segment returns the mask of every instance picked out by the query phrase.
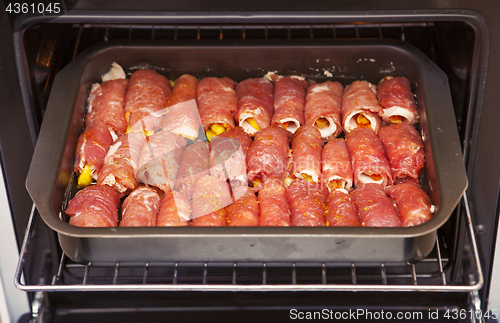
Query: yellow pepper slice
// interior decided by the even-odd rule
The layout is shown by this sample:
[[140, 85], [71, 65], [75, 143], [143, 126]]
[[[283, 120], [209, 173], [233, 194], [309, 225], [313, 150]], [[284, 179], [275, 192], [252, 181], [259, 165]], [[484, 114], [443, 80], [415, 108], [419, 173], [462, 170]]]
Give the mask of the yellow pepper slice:
[[329, 124], [328, 120], [324, 118], [318, 118], [315, 122], [316, 126], [321, 129], [327, 127]]
[[401, 116], [391, 116], [390, 119], [391, 123], [402, 123], [403, 117]]
[[358, 114], [356, 121], [359, 127], [360, 126], [370, 126], [370, 122], [364, 115], [360, 114]]
[[78, 179], [78, 188], [83, 188], [89, 186], [92, 182], [92, 175], [91, 177], [92, 171], [90, 165], [86, 164], [79, 176]]
[[254, 179], [253, 182], [253, 187], [256, 187], [260, 185], [261, 183], [262, 185], [262, 179], [259, 177], [258, 177]]
[[337, 189], [341, 189], [343, 188], [343, 184], [342, 180], [336, 179], [338, 180], [333, 180], [329, 182], [329, 186], [332, 191]]
[[314, 183], [312, 176], [311, 176], [307, 174], [301, 174], [303, 178], [304, 179], [309, 182], [312, 183]]
[[207, 139], [211, 142], [212, 138], [229, 130], [230, 128], [230, 126], [225, 124], [212, 124], [208, 129], [206, 132]]
[[254, 118], [249, 118], [245, 120], [251, 125], [251, 126], [257, 130], [260, 130], [260, 128], [256, 122]]
[[225, 126], [220, 124], [212, 124], [210, 127], [213, 132], [217, 135], [218, 135], [226, 131], [227, 130]]
[[216, 136], [216, 133], [209, 128], [206, 132], [207, 139], [210, 141]]

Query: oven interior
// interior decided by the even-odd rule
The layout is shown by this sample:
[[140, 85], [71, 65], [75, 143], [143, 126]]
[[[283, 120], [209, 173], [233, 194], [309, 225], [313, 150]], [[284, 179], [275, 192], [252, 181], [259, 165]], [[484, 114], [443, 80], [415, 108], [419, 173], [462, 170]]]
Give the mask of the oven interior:
[[[55, 233], [46, 226], [33, 207], [22, 246], [16, 281], [18, 287], [29, 292], [34, 320], [78, 322], [91, 319], [98, 323], [118, 318], [126, 322], [156, 318], [245, 318], [250, 321], [265, 314], [265, 318], [288, 319], [288, 309], [342, 309], [354, 307], [395, 310], [404, 309], [426, 312], [431, 307], [443, 312], [450, 308], [480, 308], [480, 294], [483, 278], [467, 199], [465, 195], [448, 222], [438, 230], [434, 249], [428, 257], [418, 263], [398, 265], [380, 263], [343, 266], [327, 263], [182, 263], [178, 262], [134, 264], [118, 263], [111, 266], [74, 263], [61, 252]], [[394, 39], [409, 43], [419, 49], [448, 75], [455, 113], [466, 166], [473, 150], [472, 130], [477, 107], [475, 85], [480, 75], [477, 59], [478, 33], [472, 25], [462, 20], [434, 21], [408, 21], [403, 21], [318, 24], [176, 24], [114, 24], [80, 22], [35, 24], [25, 28], [18, 40], [23, 53], [18, 69], [23, 70], [21, 81], [33, 119], [31, 131], [36, 135], [42, 122], [54, 76], [81, 52], [93, 45], [111, 40], [148, 39], [168, 40], [227, 39], [261, 39], [271, 44], [276, 39]]]

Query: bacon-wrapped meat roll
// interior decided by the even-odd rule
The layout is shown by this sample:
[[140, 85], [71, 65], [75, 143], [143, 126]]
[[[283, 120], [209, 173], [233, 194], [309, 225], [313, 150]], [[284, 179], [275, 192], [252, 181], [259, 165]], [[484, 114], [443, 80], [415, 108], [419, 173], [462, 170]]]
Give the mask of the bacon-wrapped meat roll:
[[137, 171], [137, 167], [141, 150], [146, 138], [143, 133], [128, 133], [130, 134], [125, 134], [116, 139], [108, 151], [107, 155], [106, 155], [103, 167], [98, 175], [97, 184], [112, 186], [118, 193], [120, 198], [125, 196], [131, 191], [138, 187], [138, 181], [135, 175]]
[[311, 183], [302, 179], [295, 179], [286, 189], [287, 199], [289, 203], [291, 212], [291, 220], [293, 226], [325, 226], [325, 204], [328, 193], [328, 190], [323, 185], [316, 183]]
[[175, 84], [172, 90], [172, 93], [167, 105], [168, 107], [173, 106], [180, 103], [192, 100], [196, 100], [197, 96], [197, 91], [198, 79], [191, 75], [186, 74], [181, 76], [175, 80]]
[[293, 76], [285, 77], [274, 74], [270, 76], [274, 84], [274, 114], [271, 121], [271, 125], [278, 125], [294, 134], [296, 130], [305, 123], [304, 114], [305, 98], [308, 85], [304, 78], [299, 76]]
[[289, 154], [290, 146], [289, 133], [281, 128], [271, 127], [262, 130], [258, 132], [248, 152], [247, 156], [248, 178], [249, 184], [257, 190], [259, 189], [262, 182], [269, 178], [273, 177], [282, 180], [286, 177], [289, 165]]
[[400, 216], [402, 227], [409, 227], [423, 224], [432, 218], [432, 214], [431, 210], [432, 206], [429, 196], [416, 184], [412, 182], [408, 182], [391, 186], [386, 188], [386, 192], [395, 202]]
[[373, 183], [369, 183], [355, 190], [351, 194], [355, 201], [359, 219], [362, 225], [368, 227], [401, 227], [401, 221], [392, 201], [386, 194], [383, 187], [381, 185]]
[[160, 131], [148, 137], [146, 142], [142, 148], [138, 164], [137, 179], [146, 184], [155, 186], [166, 192], [170, 191], [174, 186], [181, 159], [186, 146], [186, 140], [182, 137], [167, 131]]
[[[249, 150], [252, 143], [253, 142], [251, 137], [246, 133], [242, 127], [238, 126], [233, 129], [217, 136], [216, 138], [220, 139], [221, 138], [230, 138], [238, 140], [238, 141], [241, 146], [243, 155], [244, 155], [245, 159], [247, 155]], [[213, 140], [210, 144], [212, 150], [215, 148], [216, 144]]]
[[99, 172], [102, 167], [105, 156], [113, 140], [125, 133], [127, 128], [124, 108], [125, 104], [125, 97], [129, 82], [126, 78], [126, 74], [121, 67], [113, 61], [112, 67], [109, 72], [102, 76], [103, 84], [93, 84], [89, 95], [87, 113], [85, 121], [86, 127], [85, 131], [80, 135], [77, 145], [74, 171], [79, 174], [78, 181], [78, 187], [82, 188], [91, 184], [93, 178], [95, 181]]
[[226, 219], [226, 226], [259, 226], [259, 217], [260, 213], [258, 201], [254, 193], [245, 186], [240, 186], [233, 189], [233, 195], [240, 196], [230, 205], [226, 209], [227, 214]]
[[162, 124], [162, 131], [168, 131], [193, 141], [198, 137], [201, 122], [197, 106], [195, 100], [189, 100], [169, 107], [165, 114]]
[[99, 123], [91, 127], [86, 128], [84, 132], [80, 136], [77, 142], [75, 158], [74, 171], [79, 174], [78, 181], [78, 187], [82, 188], [90, 185], [93, 179], [96, 180], [99, 173], [103, 166], [105, 157], [113, 141], [110, 133], [107, 127], [104, 123]]
[[392, 171], [394, 183], [400, 183], [409, 180], [419, 183], [419, 175], [424, 166], [425, 161], [424, 148], [421, 137], [413, 126], [407, 123], [401, 123], [399, 124], [392, 124], [381, 129], [379, 133], [379, 137], [385, 149], [387, 157]]
[[289, 205], [286, 196], [286, 191], [282, 181], [274, 178], [270, 178], [265, 181], [258, 195], [258, 200], [260, 208], [259, 226], [291, 226], [291, 217]]
[[358, 216], [356, 206], [354, 201], [350, 194], [346, 191], [342, 189], [337, 189], [330, 193], [328, 196], [326, 204], [326, 210], [325, 214], [326, 226], [361, 226]]
[[191, 203], [188, 197], [183, 194], [176, 191], [171, 191], [166, 194], [164, 198], [162, 199], [160, 208], [157, 219], [156, 226], [189, 226], [190, 224], [189, 219], [190, 221], [192, 210]]
[[237, 84], [235, 88], [238, 108], [235, 117], [238, 123], [248, 135], [254, 136], [259, 130], [270, 127], [272, 118], [274, 111], [274, 106], [273, 85], [269, 80], [261, 78], [253, 78], [251, 79], [247, 79]]
[[344, 87], [338, 82], [327, 81], [327, 82], [310, 86], [307, 91], [305, 107], [305, 125], [315, 126], [320, 131], [322, 138], [336, 137], [342, 132], [341, 111], [342, 98], [344, 90]]
[[302, 178], [312, 183], [319, 183], [321, 175], [321, 165], [322, 143], [321, 133], [316, 127], [306, 125], [299, 128], [295, 133], [292, 142], [292, 149], [293, 161], [291, 174], [296, 178]]
[[211, 164], [209, 144], [199, 141], [188, 146], [182, 156], [175, 184], [175, 189], [189, 198], [191, 198], [196, 184], [201, 176], [209, 175]]
[[197, 100], [199, 112], [203, 128], [209, 141], [215, 136], [231, 129], [235, 128], [234, 115], [237, 110], [237, 101], [236, 94], [234, 89], [235, 85], [234, 81], [226, 77], [223, 78], [210, 77], [202, 79], [198, 84], [197, 91]]
[[192, 226], [226, 226], [226, 217], [227, 213], [225, 207], [232, 203], [232, 198], [227, 183], [211, 176], [204, 176], [199, 179], [196, 185], [192, 200], [193, 214]]
[[414, 96], [411, 90], [411, 86], [409, 80], [404, 77], [385, 77], [379, 82], [377, 96], [380, 105], [383, 109], [379, 114], [386, 123], [400, 123], [405, 122], [412, 125], [418, 122], [419, 116], [418, 108], [415, 102]]
[[342, 104], [342, 109], [343, 125], [344, 131], [348, 133], [354, 129], [361, 127], [369, 127], [377, 134], [379, 130], [381, 121], [379, 115], [382, 110], [377, 99], [377, 87], [374, 85], [366, 81], [356, 81], [346, 87], [343, 95]]
[[322, 154], [322, 178], [329, 191], [332, 192], [337, 189], [351, 190], [353, 182], [353, 172], [349, 152], [347, 148], [345, 140], [340, 138], [333, 139], [330, 139], [328, 143], [323, 147]]
[[213, 166], [210, 170], [210, 175], [222, 180], [229, 179], [232, 186], [237, 186], [242, 185], [247, 186], [247, 174], [246, 159], [248, 151], [252, 143], [252, 138], [242, 129], [244, 128], [238, 126], [213, 138], [210, 144], [211, 150], [211, 157], [213, 162]]
[[125, 98], [129, 83], [123, 70], [118, 64], [114, 63], [110, 71], [102, 77], [104, 83], [100, 84], [93, 84], [89, 98], [86, 118], [85, 123], [87, 128], [90, 128], [97, 124], [102, 122], [107, 126], [113, 137], [113, 140], [125, 133], [127, 129], [127, 122], [125, 116]]
[[392, 175], [389, 163], [387, 160], [383, 146], [380, 140], [371, 128], [362, 127], [355, 129], [346, 135], [346, 142], [352, 162], [353, 174], [355, 185], [359, 188], [365, 183], [375, 183], [380, 184], [384, 187], [393, 184]]
[[119, 226], [122, 227], [140, 227], [155, 226], [156, 224], [158, 212], [160, 205], [160, 197], [156, 190], [150, 187], [142, 186], [131, 192], [125, 199], [122, 205], [122, 217]]
[[163, 119], [162, 130], [170, 131], [193, 141], [198, 137], [199, 129], [201, 125], [201, 121], [196, 102], [198, 79], [191, 75], [185, 74], [178, 78], [175, 82], [172, 92], [172, 94], [167, 105], [169, 107]]
[[146, 69], [140, 70], [133, 73], [130, 79], [129, 87], [126, 96], [125, 111], [130, 131], [138, 132], [144, 132], [150, 135], [159, 129], [161, 125], [163, 114], [161, 110], [167, 107], [168, 100], [171, 94], [171, 86], [168, 79], [153, 70]]
[[118, 208], [120, 200], [116, 192], [111, 187], [103, 185], [93, 185], [85, 188], [77, 193], [69, 203], [67, 208], [65, 211], [70, 217], [69, 224], [82, 227], [116, 227], [118, 224]]

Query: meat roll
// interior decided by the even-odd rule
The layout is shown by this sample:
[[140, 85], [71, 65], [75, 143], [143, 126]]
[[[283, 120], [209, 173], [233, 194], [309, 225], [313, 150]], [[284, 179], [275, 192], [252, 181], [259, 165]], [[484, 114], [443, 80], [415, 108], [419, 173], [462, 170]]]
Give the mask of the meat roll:
[[380, 105], [383, 109], [379, 114], [386, 123], [400, 123], [405, 122], [412, 125], [418, 122], [419, 116], [418, 108], [415, 102], [414, 96], [411, 90], [411, 86], [409, 80], [404, 77], [385, 77], [379, 82], [377, 96]]
[[122, 218], [119, 225], [121, 227], [140, 227], [155, 226], [160, 205], [160, 197], [156, 190], [150, 187], [143, 186], [136, 189], [129, 194], [125, 199], [122, 205]]
[[189, 226], [190, 222], [189, 221], [191, 217], [192, 211], [191, 203], [188, 197], [183, 194], [176, 191], [172, 191], [167, 193], [163, 199], [160, 208], [157, 219], [156, 226]]
[[327, 81], [327, 82], [310, 86], [307, 91], [305, 107], [305, 125], [315, 126], [320, 131], [322, 139], [323, 138], [337, 137], [342, 132], [341, 111], [342, 98], [344, 90], [344, 87], [338, 82]]
[[377, 94], [377, 87], [374, 85], [366, 81], [356, 81], [346, 87], [343, 95], [342, 104], [343, 127], [345, 132], [349, 133], [351, 131], [359, 127], [369, 127], [377, 134], [379, 130], [381, 121], [379, 115], [381, 113], [382, 109], [379, 104], [376, 96]]
[[387, 160], [383, 146], [380, 140], [371, 128], [362, 127], [355, 129], [346, 135], [346, 142], [352, 162], [354, 183], [359, 188], [365, 183], [375, 183], [380, 184], [384, 187], [393, 184], [392, 175], [389, 163]]
[[175, 79], [175, 84], [172, 90], [172, 93], [167, 105], [168, 107], [173, 106], [180, 103], [192, 100], [196, 100], [197, 96], [197, 91], [198, 79], [195, 77], [187, 74], [180, 76], [176, 81]]
[[85, 187], [91, 184], [92, 180], [96, 180], [99, 173], [103, 166], [105, 157], [113, 141], [110, 133], [107, 127], [104, 123], [99, 123], [86, 129], [80, 136], [77, 142], [75, 157], [74, 171], [79, 174], [78, 181], [78, 187], [81, 188]]
[[391, 186], [386, 188], [386, 192], [395, 202], [400, 216], [402, 227], [409, 227], [423, 224], [432, 218], [432, 214], [431, 210], [432, 206], [429, 196], [416, 184], [412, 182], [408, 182]]
[[351, 194], [354, 198], [358, 213], [359, 220], [363, 226], [370, 227], [401, 227], [401, 221], [393, 203], [384, 191], [384, 189], [381, 185], [373, 183], [368, 183], [361, 188], [354, 190]]
[[356, 206], [354, 201], [350, 194], [346, 191], [342, 189], [337, 189], [330, 193], [328, 196], [326, 204], [326, 210], [325, 214], [326, 226], [346, 226], [350, 227], [357, 226], [361, 226], [358, 216]]
[[258, 201], [254, 193], [252, 192], [245, 186], [244, 187], [240, 186], [233, 190], [233, 194], [240, 196], [235, 202], [228, 206], [226, 209], [227, 214], [226, 221], [227, 226], [259, 226], [259, 217], [260, 213]]
[[170, 191], [174, 186], [181, 159], [186, 146], [186, 140], [182, 137], [167, 131], [160, 131], [147, 138], [147, 142], [142, 148], [138, 164], [137, 179], [146, 184], [155, 186], [166, 192]]
[[[245, 158], [246, 158], [247, 155], [249, 150], [252, 143], [252, 138], [246, 133], [242, 127], [238, 126], [231, 130], [217, 136], [218, 140], [220, 140], [220, 138], [230, 138], [238, 140], [239, 143], [242, 149], [242, 152]], [[215, 147], [217, 142], [211, 141], [210, 145], [213, 151]]]
[[67, 208], [65, 211], [70, 217], [69, 224], [82, 227], [116, 227], [118, 224], [118, 208], [120, 201], [117, 193], [111, 187], [104, 185], [93, 185], [85, 188], [77, 193], [69, 203]]
[[406, 123], [392, 124], [381, 129], [379, 133], [379, 137], [385, 149], [387, 157], [392, 171], [394, 183], [399, 183], [411, 180], [418, 184], [419, 180], [419, 175], [424, 166], [425, 161], [424, 148], [421, 137], [412, 125]]
[[168, 100], [171, 94], [171, 86], [167, 78], [159, 74], [153, 70], [146, 69], [140, 70], [133, 73], [130, 79], [129, 87], [126, 96], [125, 111], [130, 131], [139, 132], [144, 132], [150, 135], [159, 129], [161, 125], [163, 114], [161, 110], [167, 106]]
[[168, 131], [193, 141], [198, 137], [201, 120], [195, 100], [189, 100], [169, 107], [165, 114], [161, 127], [163, 131]]
[[323, 147], [322, 154], [322, 178], [329, 191], [332, 192], [337, 189], [344, 189], [349, 191], [352, 189], [353, 179], [353, 172], [349, 152], [347, 148], [345, 140], [340, 138], [330, 139], [328, 143]]
[[259, 130], [270, 127], [272, 118], [274, 111], [274, 107], [273, 84], [268, 80], [261, 78], [251, 78], [243, 81], [237, 84], [235, 88], [238, 108], [235, 117], [238, 123], [248, 135], [254, 136]]
[[291, 221], [293, 226], [325, 226], [325, 204], [328, 193], [328, 189], [320, 184], [316, 183], [311, 183], [302, 179], [295, 179], [286, 189], [287, 199], [289, 203], [291, 212]]
[[274, 74], [270, 76], [274, 84], [274, 114], [271, 121], [271, 125], [278, 125], [294, 134], [296, 130], [305, 123], [304, 114], [304, 109], [306, 92], [308, 85], [304, 78], [299, 76], [293, 76], [285, 77]]
[[196, 185], [192, 200], [193, 216], [192, 226], [226, 226], [226, 206], [230, 205], [233, 202], [231, 196], [227, 183], [211, 176], [204, 176], [199, 179]]
[[213, 138], [210, 144], [211, 150], [211, 157], [213, 162], [213, 166], [210, 170], [210, 175], [222, 180], [229, 179], [233, 186], [238, 186], [242, 185], [247, 186], [247, 171], [246, 160], [247, 154], [252, 142], [251, 137], [246, 133], [242, 127], [237, 127]]
[[289, 133], [281, 128], [271, 127], [262, 130], [258, 132], [248, 152], [247, 157], [248, 177], [249, 185], [257, 190], [259, 189], [262, 182], [269, 178], [273, 177], [282, 180], [286, 177], [288, 171], [290, 157], [289, 152], [290, 148]]
[[137, 171], [137, 167], [141, 150], [146, 138], [143, 133], [129, 133], [121, 136], [112, 144], [105, 158], [103, 167], [98, 175], [97, 184], [102, 185], [107, 185], [113, 187], [117, 192], [120, 198], [123, 197], [133, 190], [138, 187], [138, 181], [135, 175]]
[[319, 183], [321, 175], [321, 164], [322, 140], [320, 131], [316, 127], [306, 125], [299, 128], [295, 133], [292, 142], [292, 150], [293, 160], [291, 173], [296, 178], [302, 178], [312, 183]]
[[188, 146], [182, 156], [175, 184], [175, 189], [189, 198], [191, 198], [196, 184], [201, 176], [209, 175], [211, 165], [209, 144], [199, 141]]
[[234, 89], [235, 85], [234, 81], [227, 77], [221, 78], [210, 77], [202, 79], [198, 84], [197, 91], [197, 101], [201, 120], [203, 128], [209, 141], [215, 136], [231, 129], [235, 127], [234, 119], [233, 117], [237, 110], [237, 101], [236, 94]]
[[270, 178], [265, 181], [259, 192], [258, 197], [260, 211], [259, 226], [291, 226], [291, 217], [289, 205], [286, 196], [286, 191], [282, 181], [274, 178]]
[[103, 76], [103, 84], [93, 84], [88, 101], [87, 115], [85, 120], [86, 128], [90, 128], [99, 123], [103, 123], [107, 126], [113, 137], [113, 140], [125, 133], [127, 129], [127, 122], [125, 116], [125, 98], [129, 83], [123, 70], [118, 64], [113, 63], [113, 66], [109, 72]]

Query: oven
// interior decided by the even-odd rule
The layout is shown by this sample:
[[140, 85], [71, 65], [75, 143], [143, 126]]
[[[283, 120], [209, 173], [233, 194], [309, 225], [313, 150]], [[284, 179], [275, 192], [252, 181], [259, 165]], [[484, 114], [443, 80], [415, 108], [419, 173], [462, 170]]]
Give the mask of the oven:
[[[10, 254], [19, 252], [20, 256], [0, 268], [10, 316], [13, 321], [52, 322], [166, 320], [209, 320], [227, 319], [241, 321], [298, 319], [319, 313], [325, 318], [374, 319], [404, 314], [406, 319], [418, 320], [439, 318], [454, 321], [481, 321], [496, 317], [498, 298], [490, 306], [494, 265], [494, 256], [498, 222], [500, 155], [495, 143], [500, 136], [497, 91], [499, 84], [500, 24], [496, 17], [500, 10], [500, 4], [468, 1], [386, 2], [353, 1], [349, 4], [336, 4], [317, 1], [306, 2], [290, 1], [237, 3], [192, 1], [175, 3], [122, 1], [118, 2], [66, 1], [62, 7], [64, 14], [56, 16], [26, 15], [18, 18], [12, 27], [2, 6], [0, 52], [2, 113], [0, 131], [2, 169], [8, 204], [2, 213], [2, 226], [8, 226]], [[224, 261], [198, 262], [181, 261], [99, 264], [74, 262], [62, 252], [56, 233], [44, 223], [26, 190], [25, 183], [55, 75], [85, 50], [97, 44], [110, 41], [144, 40], [161, 41], [234, 40], [241, 44], [256, 39], [266, 44], [304, 39], [320, 42], [331, 39], [394, 39], [416, 47], [445, 72], [448, 79], [469, 185], [449, 220], [438, 230], [432, 252], [417, 263], [394, 264], [381, 262], [337, 264], [326, 261], [289, 263]], [[365, 310], [364, 316], [341, 316], [360, 309]], [[13, 301], [26, 298], [26, 304], [13, 306]]]

